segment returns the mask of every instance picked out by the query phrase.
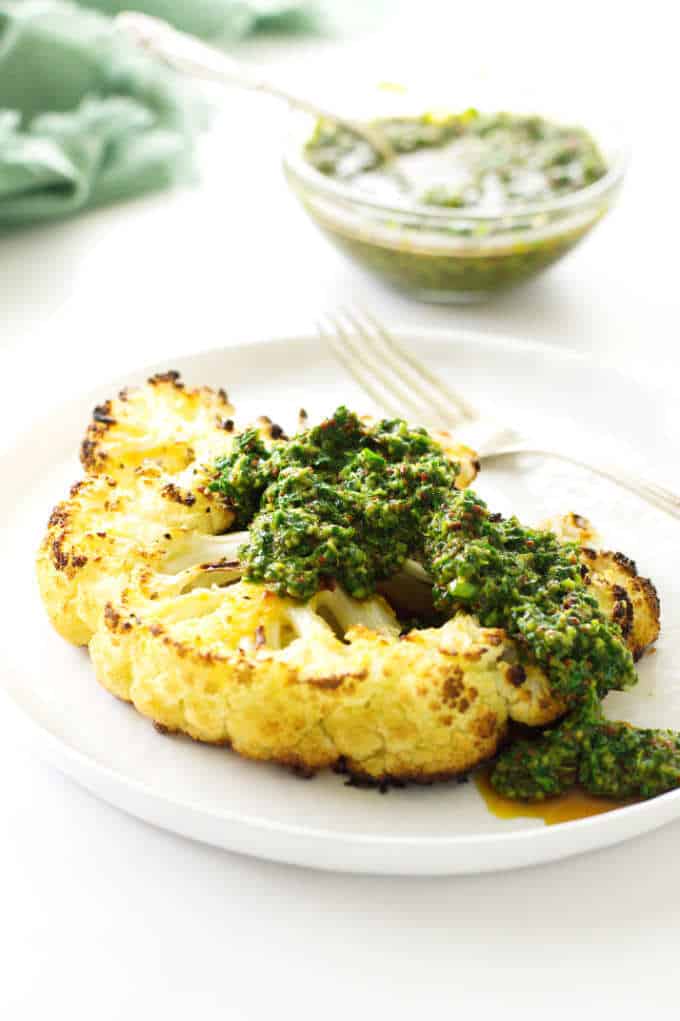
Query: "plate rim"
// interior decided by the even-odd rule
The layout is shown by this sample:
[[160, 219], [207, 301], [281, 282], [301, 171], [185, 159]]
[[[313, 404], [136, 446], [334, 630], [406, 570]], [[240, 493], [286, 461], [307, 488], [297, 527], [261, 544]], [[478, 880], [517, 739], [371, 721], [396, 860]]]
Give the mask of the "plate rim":
[[[407, 869], [365, 868], [355, 862], [346, 871], [428, 875], [445, 874], [468, 874], [496, 871], [568, 857], [589, 850], [587, 839], [572, 849], [558, 850], [565, 836], [609, 830], [606, 838], [589, 846], [602, 848], [655, 828], [675, 818], [673, 808], [680, 799], [680, 789], [597, 816], [567, 822], [553, 827], [540, 823], [509, 832], [450, 835], [416, 835], [349, 833], [306, 824], [284, 822], [187, 801], [167, 794], [92, 757], [60, 738], [40, 722], [16, 696], [4, 677], [0, 681], [0, 692], [28, 733], [40, 756], [101, 799], [148, 822], [149, 816], [122, 803], [126, 792], [179, 813], [198, 814], [211, 823], [237, 825], [254, 835], [264, 834], [324, 844], [393, 850], [436, 851], [436, 856], [448, 848], [477, 848], [481, 851], [531, 844], [531, 852], [524, 862], [460, 868], [452, 861], [451, 867], [443, 869], [427, 865], [423, 868]], [[595, 365], [599, 371], [615, 372], [629, 383], [641, 384], [618, 366], [597, 361], [584, 352], [554, 347], [543, 342], [455, 327], [409, 326], [391, 331], [405, 342], [421, 338], [437, 343], [456, 342], [544, 355], [550, 360]], [[167, 364], [176, 363], [182, 373], [195, 360], [245, 351], [294, 344], [315, 345], [318, 341], [314, 334], [303, 330], [296, 333], [277, 334], [211, 347], [122, 371], [140, 378], [166, 369]], [[71, 407], [74, 399], [69, 395], [47, 409], [41, 404], [39, 413], [24, 420], [12, 443], [0, 453], [0, 467], [7, 467], [44, 421], [61, 408]], [[96, 390], [126, 385], [122, 375], [108, 381], [92, 383], [90, 375], [85, 383], [69, 388], [83, 404], [96, 398]], [[308, 862], [302, 854], [249, 851], [244, 853], [274, 860], [323, 868], [323, 864]], [[153, 820], [153, 824], [193, 839], [206, 840], [186, 833], [179, 824]], [[119, 791], [120, 800], [96, 788], [98, 777]], [[644, 826], [632, 828], [627, 824], [638, 816], [645, 816]], [[657, 390], [652, 381], [642, 380], [642, 386], [651, 394]], [[231, 845], [207, 838], [206, 842], [227, 848]], [[326, 867], [338, 869], [337, 863]]]
[[[59, 398], [45, 402], [41, 399], [40, 414], [22, 420], [18, 432], [8, 446], [0, 450], [0, 457], [10, 456], [29, 430], [59, 410], [69, 407], [74, 399], [90, 401], [99, 389], [126, 385], [128, 373], [142, 376], [168, 370], [167, 366], [221, 353], [238, 352], [251, 348], [255, 351], [299, 343], [319, 343], [319, 335], [304, 327], [300, 331], [266, 334], [258, 333], [225, 345], [215, 345], [192, 352], [172, 353], [159, 360], [141, 363], [132, 356], [126, 354], [111, 378], [101, 381], [101, 375], [97, 370], [89, 371], [85, 380], [74, 384], [70, 378], [60, 384]], [[578, 362], [620, 377], [628, 382], [660, 395], [666, 404], [669, 396], [666, 389], [659, 384], [657, 378], [645, 375], [636, 380], [611, 357], [594, 357], [588, 352], [552, 345], [543, 341], [468, 327], [407, 325], [403, 327], [394, 326], [385, 318], [382, 323], [398, 340], [407, 341], [416, 337], [439, 344], [454, 342], [540, 354], [550, 359]], [[14, 360], [21, 363], [24, 358], [32, 362], [31, 352], [27, 351]]]

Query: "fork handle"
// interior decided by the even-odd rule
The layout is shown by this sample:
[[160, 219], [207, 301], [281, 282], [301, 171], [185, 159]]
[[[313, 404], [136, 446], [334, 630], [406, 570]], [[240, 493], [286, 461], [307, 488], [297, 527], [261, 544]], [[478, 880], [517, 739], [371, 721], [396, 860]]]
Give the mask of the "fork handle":
[[599, 476], [611, 481], [675, 518], [680, 519], [680, 496], [665, 488], [644, 478], [635, 475], [618, 466], [597, 464], [558, 450], [535, 447], [523, 444], [508, 444], [480, 453], [480, 461], [487, 462], [522, 454], [548, 457], [586, 469]]

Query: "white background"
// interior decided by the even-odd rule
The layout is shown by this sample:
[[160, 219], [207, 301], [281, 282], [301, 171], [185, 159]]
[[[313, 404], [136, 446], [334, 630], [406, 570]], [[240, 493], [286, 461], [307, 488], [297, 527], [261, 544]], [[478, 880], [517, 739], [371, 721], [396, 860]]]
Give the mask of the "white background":
[[[0, 837], [0, 1015], [1, 1019], [234, 1018], [354, 1018], [501, 1013], [506, 1017], [563, 1016], [575, 1008], [614, 1018], [644, 1008], [650, 1017], [675, 1016], [680, 918], [680, 886], [676, 880], [680, 823], [618, 848], [547, 867], [493, 876], [444, 880], [383, 879], [314, 873], [231, 856], [154, 830], [96, 801], [38, 762], [0, 718], [0, 769], [3, 810]], [[268, 102], [231, 96], [205, 148], [201, 186], [138, 201], [57, 226], [37, 229], [0, 241], [0, 367], [3, 377], [1, 444], [8, 445], [38, 402], [129, 366], [213, 346], [312, 328], [316, 314], [349, 301], [364, 301], [390, 324], [460, 325], [573, 347], [665, 383], [668, 401], [676, 404], [679, 335], [677, 59], [673, 4], [480, 2], [470, 5], [418, 1], [360, 39], [248, 45], [243, 54], [305, 82], [351, 80], [361, 67], [380, 79], [417, 79], [420, 73], [512, 75], [523, 80], [539, 110], [546, 80], [583, 103], [593, 96], [625, 121], [635, 155], [619, 208], [592, 238], [542, 280], [489, 304], [464, 310], [424, 307], [386, 293], [345, 263], [315, 232], [287, 194], [278, 167], [279, 114]]]

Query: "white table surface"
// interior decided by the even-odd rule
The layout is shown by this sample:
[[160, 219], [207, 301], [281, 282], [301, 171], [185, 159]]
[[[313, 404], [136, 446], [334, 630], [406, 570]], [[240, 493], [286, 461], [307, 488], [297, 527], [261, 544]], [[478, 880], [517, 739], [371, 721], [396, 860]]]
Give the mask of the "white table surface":
[[[676, 878], [680, 823], [617, 848], [525, 872], [443, 880], [386, 879], [315, 873], [236, 857], [159, 832], [100, 803], [38, 761], [0, 718], [0, 769], [3, 811], [0, 829], [0, 1016], [4, 1019], [212, 1019], [422, 1017], [426, 1011], [447, 1017], [462, 1009], [511, 1016], [563, 1015], [592, 1005], [606, 1018], [645, 1007], [649, 1017], [668, 1017], [677, 993], [680, 891]], [[662, 381], [675, 404], [680, 300], [676, 249], [678, 148], [676, 120], [677, 74], [670, 5], [570, 4], [564, 26], [553, 4], [486, 2], [468, 12], [458, 5], [422, 3], [361, 40], [251, 45], [243, 51], [253, 60], [268, 60], [299, 76], [358, 66], [379, 52], [386, 70], [435, 64], [459, 67], [463, 59], [513, 68], [533, 85], [538, 108], [545, 71], [586, 96], [591, 88], [627, 116], [636, 157], [619, 208], [593, 237], [541, 281], [484, 306], [461, 309], [420, 306], [383, 291], [344, 262], [310, 226], [286, 192], [269, 142], [235, 146], [230, 135], [253, 114], [252, 101], [233, 97], [205, 147], [205, 170], [198, 188], [155, 196], [70, 222], [6, 238], [0, 243], [1, 446], [11, 443], [35, 403], [125, 368], [224, 343], [311, 329], [316, 314], [350, 300], [367, 303], [390, 324], [459, 325], [572, 347]], [[275, 110], [258, 107], [276, 135], [280, 122]]]

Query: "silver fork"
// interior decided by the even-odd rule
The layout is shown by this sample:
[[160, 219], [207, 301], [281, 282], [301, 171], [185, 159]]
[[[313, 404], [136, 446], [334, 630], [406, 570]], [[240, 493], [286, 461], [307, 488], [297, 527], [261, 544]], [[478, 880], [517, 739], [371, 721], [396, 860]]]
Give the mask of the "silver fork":
[[320, 337], [331, 349], [338, 360], [378, 406], [389, 415], [408, 418], [425, 425], [457, 431], [457, 437], [474, 447], [483, 463], [523, 454], [539, 455], [556, 459], [588, 470], [613, 482], [675, 518], [680, 518], [680, 496], [657, 484], [633, 474], [618, 466], [594, 462], [561, 450], [538, 446], [525, 441], [514, 429], [482, 418], [468, 401], [443, 382], [416, 358], [380, 323], [366, 312], [343, 311], [341, 315], [326, 317], [327, 321], [318, 325]]

